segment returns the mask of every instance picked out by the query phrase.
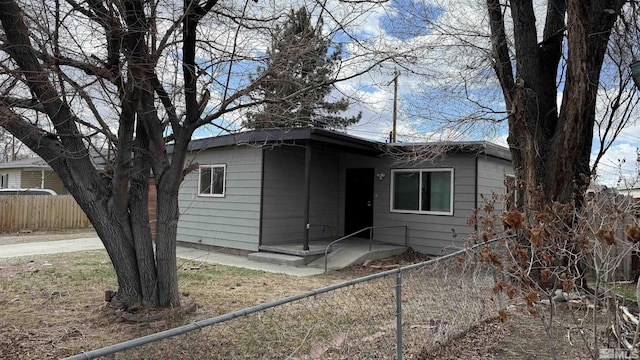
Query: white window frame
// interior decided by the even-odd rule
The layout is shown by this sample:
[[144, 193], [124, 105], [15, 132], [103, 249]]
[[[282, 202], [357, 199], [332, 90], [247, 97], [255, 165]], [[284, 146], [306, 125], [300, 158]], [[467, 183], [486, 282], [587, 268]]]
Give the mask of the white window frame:
[[[428, 215], [441, 215], [454, 216], [454, 196], [455, 192], [454, 187], [455, 181], [454, 177], [455, 175], [454, 168], [427, 168], [423, 169], [391, 169], [390, 200], [390, 205], [389, 203], [390, 212], [395, 213], [404, 213]], [[417, 172], [420, 174], [420, 189], [422, 186], [422, 173], [429, 172], [449, 172], [451, 181], [450, 186], [450, 211], [446, 212], [440, 211], [407, 210], [394, 208], [395, 198], [395, 178], [396, 173], [404, 173]], [[418, 203], [422, 205], [422, 191], [420, 191], [419, 196]]]
[[[226, 164], [211, 164], [209, 165], [200, 165], [198, 171], [198, 179], [197, 192], [198, 196], [203, 197], [211, 197], [222, 198], [226, 196], [226, 183], [227, 171]], [[222, 193], [201, 193], [202, 169], [207, 168], [212, 170], [211, 172], [213, 175], [213, 168], [222, 168], [223, 170]], [[213, 184], [211, 183], [210, 186], [210, 190], [213, 191]], [[213, 176], [211, 176], [211, 182], [213, 181]]]
[[514, 190], [513, 195], [514, 196], [510, 199], [513, 203], [513, 206], [517, 208], [517, 204], [519, 199], [519, 193], [516, 186], [517, 185], [516, 181], [517, 181], [516, 175], [507, 173], [505, 175], [505, 200], [503, 205], [503, 209], [505, 210], [509, 210], [510, 209], [506, 209], [507, 200], [506, 196], [508, 192], [508, 188], [506, 182], [513, 181]]

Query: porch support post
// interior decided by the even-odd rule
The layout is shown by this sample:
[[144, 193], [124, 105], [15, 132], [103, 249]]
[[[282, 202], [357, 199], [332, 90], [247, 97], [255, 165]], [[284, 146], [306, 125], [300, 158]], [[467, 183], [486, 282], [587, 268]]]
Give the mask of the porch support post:
[[305, 199], [304, 202], [304, 238], [303, 251], [308, 251], [309, 249], [310, 212], [310, 173], [311, 151], [311, 146], [310, 142], [307, 142], [305, 149], [304, 192]]

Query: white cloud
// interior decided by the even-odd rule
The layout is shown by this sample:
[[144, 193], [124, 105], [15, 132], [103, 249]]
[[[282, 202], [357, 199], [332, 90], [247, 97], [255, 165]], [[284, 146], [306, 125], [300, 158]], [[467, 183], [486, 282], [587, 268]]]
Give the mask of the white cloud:
[[598, 175], [595, 181], [596, 183], [606, 185], [610, 187], [619, 187], [624, 188], [630, 185], [637, 183], [638, 179], [638, 162], [637, 143], [622, 142], [614, 145], [607, 152], [602, 159], [598, 168]]

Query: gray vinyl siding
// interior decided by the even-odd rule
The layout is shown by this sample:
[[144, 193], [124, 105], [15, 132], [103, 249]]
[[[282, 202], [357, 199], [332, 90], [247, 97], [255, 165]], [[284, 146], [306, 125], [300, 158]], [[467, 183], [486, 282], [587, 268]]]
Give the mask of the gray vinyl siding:
[[497, 211], [501, 210], [503, 203], [503, 197], [506, 192], [506, 187], [504, 183], [505, 175], [514, 175], [513, 167], [510, 161], [484, 156], [479, 156], [478, 161], [478, 207], [482, 208], [484, 202], [480, 195], [484, 195], [487, 198], [491, 198], [494, 193], [500, 197], [496, 202], [496, 209]]
[[264, 171], [263, 194], [262, 245], [268, 245], [298, 241], [302, 243], [304, 227], [304, 169], [305, 153], [304, 148], [283, 147], [264, 150]]
[[[262, 245], [293, 243], [303, 243], [305, 232], [305, 221], [304, 217], [305, 205], [304, 180], [305, 158], [305, 149], [301, 147], [282, 146], [278, 148], [266, 149], [264, 155], [263, 213], [262, 228]], [[333, 152], [313, 149], [311, 153], [309, 235], [310, 240], [328, 237], [336, 235], [338, 220], [338, 171], [339, 167], [337, 154]]]
[[208, 150], [198, 153], [195, 162], [201, 165], [226, 164], [225, 197], [210, 197], [198, 196], [198, 180], [199, 174], [197, 170], [190, 173], [185, 178], [179, 192], [180, 217], [178, 225], [178, 241], [189, 242], [252, 251], [258, 251], [260, 223], [260, 211], [262, 156], [262, 149], [258, 147], [241, 146]]
[[[382, 181], [374, 179], [374, 227], [380, 227], [406, 225], [408, 229], [408, 245], [417, 251], [429, 254], [440, 255], [444, 252], [451, 252], [461, 248], [468, 235], [474, 229], [467, 224], [468, 217], [472, 214], [475, 204], [475, 157], [468, 155], [458, 154], [435, 163], [427, 162], [423, 163], [395, 164], [389, 159], [382, 159], [350, 155], [345, 155], [342, 164], [343, 168], [354, 168], [373, 167], [375, 175], [383, 171], [385, 175]], [[391, 169], [429, 169], [431, 168], [454, 168], [454, 186], [453, 215], [437, 215], [390, 212], [391, 190]], [[374, 229], [374, 239], [382, 241], [400, 244], [404, 244], [404, 234], [402, 229]], [[342, 195], [342, 204], [344, 204], [344, 189], [341, 189]], [[453, 228], [458, 236], [453, 238]]]
[[312, 152], [311, 170], [310, 221], [310, 226], [309, 236], [311, 240], [315, 239], [333, 237], [337, 236], [339, 232], [338, 226], [339, 222], [339, 209], [340, 205], [338, 200], [339, 182], [339, 155], [334, 152], [317, 150]]

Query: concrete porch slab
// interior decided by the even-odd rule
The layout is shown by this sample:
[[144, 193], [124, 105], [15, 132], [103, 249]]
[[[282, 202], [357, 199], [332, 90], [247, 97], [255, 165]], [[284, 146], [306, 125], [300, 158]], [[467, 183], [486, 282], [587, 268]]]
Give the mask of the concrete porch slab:
[[[327, 268], [333, 270], [343, 268], [355, 264], [360, 264], [367, 260], [374, 260], [381, 259], [397, 255], [407, 250], [407, 246], [386, 243], [374, 241], [370, 243], [369, 239], [355, 238], [350, 238], [333, 245], [327, 256]], [[266, 262], [279, 263], [280, 259], [288, 259], [287, 256], [292, 256], [303, 259], [301, 263], [299, 260], [292, 260], [286, 265], [297, 264], [291, 266], [305, 266], [324, 269], [326, 247], [330, 244], [333, 239], [324, 239], [320, 240], [315, 240], [309, 244], [309, 251], [304, 251], [301, 244], [273, 244], [260, 246], [260, 252], [253, 255], [251, 253], [249, 259]], [[371, 245], [371, 251], [368, 250]]]
[[[407, 247], [398, 245], [374, 243], [370, 252], [367, 245], [361, 244], [343, 244], [335, 245], [332, 251], [326, 256], [327, 270], [337, 270], [351, 265], [364, 263], [367, 260], [373, 260], [382, 259], [400, 254], [407, 250]], [[324, 268], [325, 264], [325, 256], [322, 257], [307, 264], [308, 267]]]

